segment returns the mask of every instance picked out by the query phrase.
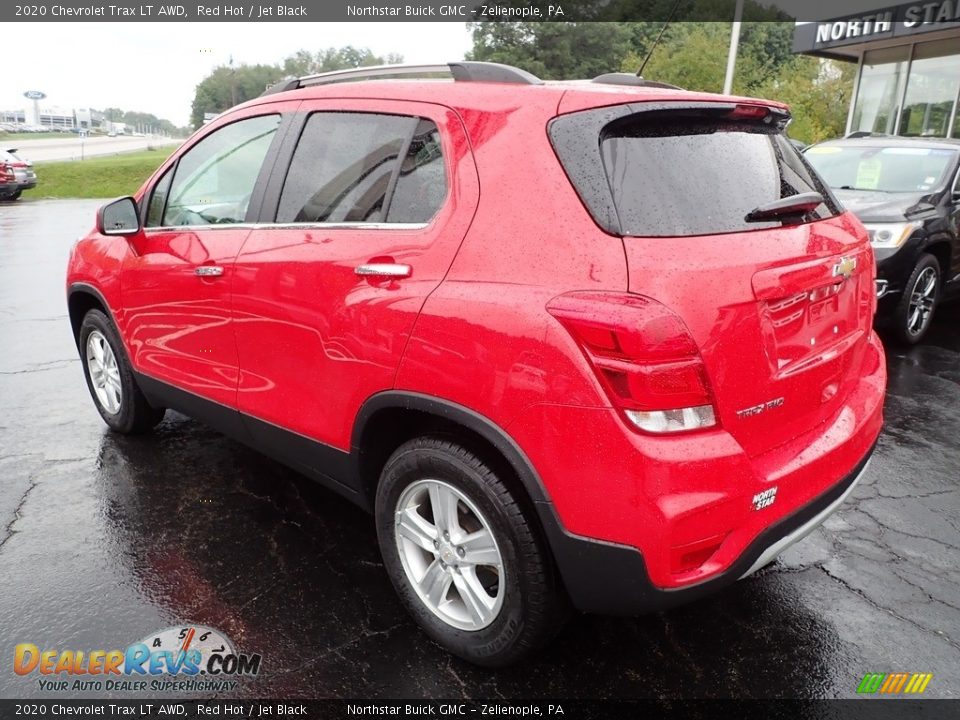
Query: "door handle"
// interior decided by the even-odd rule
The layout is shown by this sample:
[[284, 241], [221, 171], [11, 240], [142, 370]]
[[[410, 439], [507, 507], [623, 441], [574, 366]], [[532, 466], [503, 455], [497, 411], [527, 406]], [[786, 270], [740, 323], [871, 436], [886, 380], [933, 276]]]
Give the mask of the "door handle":
[[206, 265], [202, 266], [196, 267], [194, 272], [196, 276], [205, 277], [218, 277], [223, 275], [224, 270], [222, 266]]
[[409, 277], [412, 273], [411, 265], [390, 263], [369, 263], [355, 267], [355, 274], [359, 276], [379, 278], [404, 278]]

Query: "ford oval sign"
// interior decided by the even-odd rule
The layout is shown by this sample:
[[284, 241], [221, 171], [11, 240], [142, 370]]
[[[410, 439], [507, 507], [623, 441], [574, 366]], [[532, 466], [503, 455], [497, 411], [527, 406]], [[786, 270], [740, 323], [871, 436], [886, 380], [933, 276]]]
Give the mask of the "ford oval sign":
[[24, 97], [33, 100], [41, 100], [46, 98], [46, 94], [40, 91], [32, 90], [24, 92]]

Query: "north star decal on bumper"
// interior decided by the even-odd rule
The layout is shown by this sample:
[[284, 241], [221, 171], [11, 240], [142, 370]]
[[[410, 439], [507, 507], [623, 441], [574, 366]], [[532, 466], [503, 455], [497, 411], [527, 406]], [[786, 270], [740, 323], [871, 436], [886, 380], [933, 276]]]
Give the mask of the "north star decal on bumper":
[[759, 493], [753, 496], [752, 501], [754, 510], [760, 510], [773, 504], [776, 498], [777, 488], [776, 486]]

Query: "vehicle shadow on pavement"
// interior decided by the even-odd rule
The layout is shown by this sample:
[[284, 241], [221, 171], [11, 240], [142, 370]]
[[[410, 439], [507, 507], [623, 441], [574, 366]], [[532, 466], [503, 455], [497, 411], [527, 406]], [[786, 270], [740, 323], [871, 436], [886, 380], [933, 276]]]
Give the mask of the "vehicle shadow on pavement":
[[[576, 616], [545, 650], [523, 665], [497, 672], [471, 667], [432, 644], [402, 610], [381, 564], [372, 518], [331, 492], [195, 422], [172, 413], [153, 435], [142, 439], [105, 434], [100, 450], [100, 489], [111, 534], [145, 598], [179, 620], [205, 624], [222, 630], [245, 651], [263, 653], [263, 672], [255, 682], [242, 682], [236, 694], [259, 697], [656, 697], [826, 695], [836, 672], [838, 643], [829, 618], [808, 605], [793, 574], [766, 573], [701, 602], [666, 613], [636, 619]], [[818, 594], [831, 580], [815, 576], [799, 583], [804, 593]], [[804, 688], [784, 687], [781, 676], [788, 672], [805, 678]]]

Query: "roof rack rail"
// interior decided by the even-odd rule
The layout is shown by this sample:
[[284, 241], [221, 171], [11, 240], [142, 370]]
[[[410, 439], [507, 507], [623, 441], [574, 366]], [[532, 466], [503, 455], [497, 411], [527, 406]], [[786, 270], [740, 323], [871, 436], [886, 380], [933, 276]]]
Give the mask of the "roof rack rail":
[[645, 79], [632, 73], [620, 72], [614, 72], [600, 75], [592, 79], [591, 82], [601, 84], [659, 88], [668, 89], [681, 90], [682, 88], [671, 84]]
[[870, 131], [854, 131], [843, 137], [846, 139], [853, 139], [871, 137], [889, 137], [889, 135], [885, 133], [881, 133]]
[[443, 64], [403, 64], [362, 67], [316, 74], [282, 81], [267, 89], [261, 96], [307, 87], [351, 81], [379, 79], [394, 77], [419, 77], [437, 75], [451, 75], [456, 82], [488, 82], [530, 84], [543, 84], [540, 79], [528, 72], [512, 66], [498, 63], [467, 61], [460, 61]]

